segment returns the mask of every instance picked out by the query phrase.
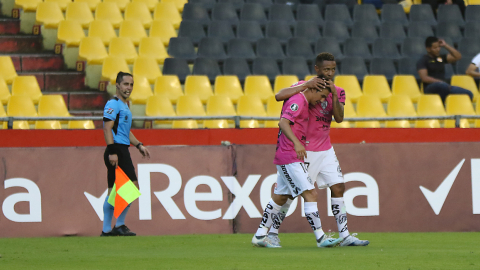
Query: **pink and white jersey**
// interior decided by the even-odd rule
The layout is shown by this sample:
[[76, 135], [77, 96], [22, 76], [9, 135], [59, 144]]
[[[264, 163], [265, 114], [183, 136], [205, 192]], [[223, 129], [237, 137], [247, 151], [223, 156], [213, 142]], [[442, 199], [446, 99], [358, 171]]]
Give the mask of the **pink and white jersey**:
[[[329, 135], [333, 112], [333, 104], [332, 93], [330, 93], [324, 102], [309, 107], [310, 120], [309, 121], [307, 133], [307, 142], [306, 151], [326, 151], [332, 147]], [[335, 86], [337, 91], [338, 98], [340, 103], [345, 103], [346, 96], [345, 93], [345, 89]]]
[[[298, 93], [284, 101], [281, 114], [281, 118], [284, 118], [292, 122], [291, 126], [290, 126], [294, 134], [305, 147], [306, 141], [307, 126], [309, 121], [309, 109], [308, 111], [309, 104], [303, 93]], [[303, 161], [298, 159], [293, 142], [288, 139], [280, 130], [277, 142], [277, 146], [274, 161], [273, 163], [277, 165], [284, 165]]]

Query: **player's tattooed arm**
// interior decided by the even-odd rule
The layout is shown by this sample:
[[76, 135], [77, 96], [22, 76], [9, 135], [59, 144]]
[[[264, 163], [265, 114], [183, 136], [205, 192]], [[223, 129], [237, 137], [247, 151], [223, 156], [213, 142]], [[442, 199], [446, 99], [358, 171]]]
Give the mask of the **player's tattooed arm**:
[[333, 114], [334, 118], [337, 123], [341, 123], [343, 121], [344, 117], [344, 104], [340, 102], [339, 103], [338, 94], [336, 88], [334, 84], [331, 80], [329, 80], [325, 82], [327, 86], [330, 90], [332, 94], [332, 99], [333, 105], [332, 103], [333, 109]]
[[287, 99], [294, 95], [303, 91], [307, 89], [316, 89], [320, 91], [326, 87], [325, 85], [325, 81], [322, 79], [315, 77], [310, 80], [300, 84], [294, 86], [281, 89], [275, 96], [276, 100], [278, 101], [282, 101]]
[[304, 160], [307, 156], [305, 148], [302, 144], [294, 134], [290, 125], [291, 121], [285, 118], [281, 118], [279, 122], [279, 126], [282, 132], [288, 139], [294, 143], [294, 148], [297, 154], [297, 158], [301, 160]]

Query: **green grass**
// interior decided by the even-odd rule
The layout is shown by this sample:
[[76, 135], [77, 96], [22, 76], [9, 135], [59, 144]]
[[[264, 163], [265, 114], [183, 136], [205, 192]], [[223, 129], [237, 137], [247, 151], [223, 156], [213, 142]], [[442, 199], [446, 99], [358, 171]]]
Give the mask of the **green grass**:
[[0, 238], [0, 269], [181, 269], [423, 269], [480, 269], [480, 256], [479, 233], [361, 233], [358, 237], [372, 241], [368, 247], [341, 247], [325, 249], [317, 249], [313, 234], [300, 234], [286, 233], [281, 235], [283, 248], [279, 249], [253, 248], [250, 243], [252, 234], [218, 235], [145, 236], [139, 237], [110, 237], [106, 238], [94, 237], [34, 238]]

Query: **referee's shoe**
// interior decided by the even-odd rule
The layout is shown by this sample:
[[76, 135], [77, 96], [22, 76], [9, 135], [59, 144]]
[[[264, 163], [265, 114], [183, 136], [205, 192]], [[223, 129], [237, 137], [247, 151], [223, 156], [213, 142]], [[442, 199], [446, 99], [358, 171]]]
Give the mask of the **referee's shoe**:
[[113, 228], [111, 233], [115, 236], [136, 236], [136, 233], [132, 232], [126, 225], [121, 225], [121, 226]]

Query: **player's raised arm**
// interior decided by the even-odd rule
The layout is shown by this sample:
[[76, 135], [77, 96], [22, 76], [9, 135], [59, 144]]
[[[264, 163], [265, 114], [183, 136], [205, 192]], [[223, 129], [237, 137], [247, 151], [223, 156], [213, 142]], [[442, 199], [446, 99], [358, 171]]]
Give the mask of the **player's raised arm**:
[[316, 89], [320, 91], [327, 86], [325, 86], [325, 82], [324, 80], [317, 77], [315, 77], [310, 80], [297, 85], [281, 89], [275, 96], [276, 100], [278, 101], [282, 101], [287, 99], [294, 95], [303, 91], [308, 88], [312, 89]]
[[285, 118], [281, 118], [279, 122], [279, 126], [282, 132], [289, 140], [293, 142], [295, 150], [297, 154], [297, 158], [301, 160], [304, 160], [307, 156], [305, 148], [302, 144], [294, 134], [290, 126], [291, 122], [287, 119]]

